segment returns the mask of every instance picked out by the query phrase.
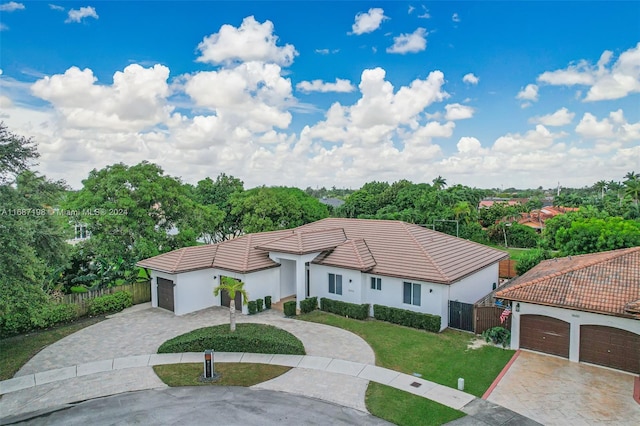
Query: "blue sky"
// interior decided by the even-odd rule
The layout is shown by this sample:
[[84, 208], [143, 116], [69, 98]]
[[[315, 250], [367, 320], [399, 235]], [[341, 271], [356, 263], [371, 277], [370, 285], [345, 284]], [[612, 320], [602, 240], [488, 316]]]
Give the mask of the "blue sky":
[[160, 164], [166, 172], [190, 182], [227, 172], [243, 179], [247, 186], [270, 185], [358, 187], [371, 180], [428, 182], [440, 174], [450, 183], [481, 187], [588, 186], [601, 179], [620, 181], [626, 172], [640, 169], [640, 2], [357, 2], [353, 1], [163, 2], [0, 2], [0, 117], [13, 132], [34, 137], [42, 154], [39, 170], [51, 178], [64, 179], [76, 188], [91, 169], [119, 162], [134, 164], [144, 159]]

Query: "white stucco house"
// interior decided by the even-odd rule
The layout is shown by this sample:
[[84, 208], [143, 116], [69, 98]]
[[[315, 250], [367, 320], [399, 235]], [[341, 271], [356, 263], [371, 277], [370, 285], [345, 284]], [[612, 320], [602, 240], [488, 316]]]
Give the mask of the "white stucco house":
[[640, 374], [640, 247], [625, 249], [546, 260], [511, 282], [504, 289], [497, 291], [495, 297], [510, 302], [512, 307], [511, 349], [527, 349], [567, 358], [571, 361], [591, 363]]
[[441, 329], [447, 328], [449, 300], [472, 303], [491, 292], [498, 280], [498, 262], [507, 257], [507, 253], [489, 247], [401, 221], [329, 218], [293, 229], [251, 234], [213, 245], [188, 247], [140, 261], [137, 265], [148, 269], [152, 277], [152, 304], [175, 312], [181, 315], [212, 306], [228, 305], [229, 301], [225, 294], [214, 298], [213, 289], [219, 284], [221, 275], [242, 280], [251, 300], [271, 296], [273, 303], [294, 295], [298, 301], [311, 296], [323, 297], [359, 304], [365, 303], [386, 305], [441, 316]]

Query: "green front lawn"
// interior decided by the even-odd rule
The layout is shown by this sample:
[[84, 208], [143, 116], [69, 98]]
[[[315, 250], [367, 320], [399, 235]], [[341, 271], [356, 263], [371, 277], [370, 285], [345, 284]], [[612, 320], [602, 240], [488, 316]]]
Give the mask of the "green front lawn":
[[409, 328], [371, 319], [364, 321], [345, 318], [319, 311], [315, 311], [298, 317], [299, 319], [326, 324], [348, 330], [362, 337], [372, 348], [375, 354], [377, 365], [407, 374], [418, 373], [425, 379], [453, 388], [457, 387], [458, 378], [465, 378], [465, 392], [481, 397], [513, 355], [514, 351], [488, 346], [484, 346], [478, 349], [466, 349], [473, 336], [464, 332], [449, 330], [436, 334]]
[[73, 323], [57, 327], [47, 330], [39, 331], [0, 340], [0, 380], [6, 380], [12, 378], [15, 373], [30, 359], [47, 346], [52, 344], [59, 340], [84, 328], [103, 320], [105, 317], [95, 317], [79, 320]]
[[416, 425], [427, 426], [439, 426], [464, 416], [464, 413], [419, 396], [408, 393], [401, 390], [370, 381], [366, 394], [366, 405], [371, 414], [378, 417], [398, 425], [403, 425], [412, 426]]
[[185, 364], [159, 365], [153, 367], [154, 371], [162, 381], [170, 387], [185, 386], [220, 385], [221, 386], [242, 386], [247, 387], [270, 380], [281, 375], [290, 370], [290, 367], [274, 365], [246, 363], [219, 363], [215, 365], [215, 372], [221, 374], [221, 378], [215, 382], [202, 382], [198, 380], [203, 371], [203, 365], [200, 363]]

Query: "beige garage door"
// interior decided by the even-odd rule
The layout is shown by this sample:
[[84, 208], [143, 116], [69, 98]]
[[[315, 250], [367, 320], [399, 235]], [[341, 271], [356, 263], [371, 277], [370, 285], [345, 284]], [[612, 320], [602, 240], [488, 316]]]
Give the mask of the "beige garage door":
[[536, 315], [521, 315], [520, 320], [520, 347], [523, 348], [560, 356], [568, 358], [569, 354], [569, 348], [570, 324], [566, 322], [551, 317]]

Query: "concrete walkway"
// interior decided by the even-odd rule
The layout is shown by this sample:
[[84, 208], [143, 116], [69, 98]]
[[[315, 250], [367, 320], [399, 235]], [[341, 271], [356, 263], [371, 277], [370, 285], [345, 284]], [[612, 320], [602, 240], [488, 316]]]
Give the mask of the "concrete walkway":
[[[229, 319], [226, 308], [213, 308], [178, 317], [162, 309], [154, 309], [147, 304], [132, 307], [101, 322], [81, 330], [45, 348], [34, 357], [11, 379], [0, 382], [0, 413], [4, 417], [48, 409], [79, 401], [127, 392], [168, 387], [153, 373], [152, 365], [203, 362], [203, 353], [157, 354], [157, 348], [168, 339], [198, 328], [227, 323]], [[290, 371], [272, 380], [256, 385], [256, 389], [282, 391], [323, 400], [366, 412], [365, 395], [369, 381], [385, 384], [432, 400], [455, 409], [477, 415], [477, 406], [470, 403], [477, 399], [472, 395], [419, 378], [376, 366], [374, 352], [363, 339], [345, 330], [320, 324], [284, 318], [280, 312], [267, 311], [251, 316], [237, 315], [238, 323], [249, 322], [270, 324], [289, 331], [302, 341], [307, 352], [305, 356], [255, 354], [251, 353], [216, 353], [214, 361], [273, 364], [294, 367]], [[484, 412], [494, 412], [485, 407]], [[517, 415], [508, 411], [507, 416]], [[523, 422], [529, 419], [520, 416]]]

